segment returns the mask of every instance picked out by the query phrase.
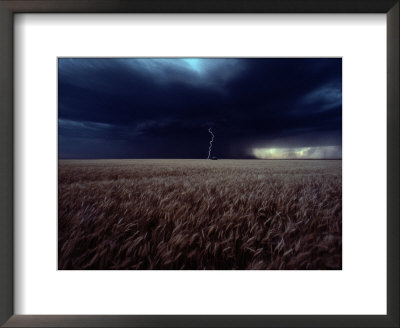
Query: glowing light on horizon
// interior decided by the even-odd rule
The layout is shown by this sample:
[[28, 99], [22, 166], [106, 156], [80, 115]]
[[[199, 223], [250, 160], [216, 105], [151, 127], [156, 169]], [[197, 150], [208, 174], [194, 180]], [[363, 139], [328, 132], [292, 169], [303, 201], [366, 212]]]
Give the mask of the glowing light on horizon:
[[279, 147], [257, 148], [253, 148], [253, 155], [260, 159], [318, 159], [337, 158], [341, 158], [341, 146], [318, 146], [316, 147], [298, 147], [294, 148], [286, 147]]

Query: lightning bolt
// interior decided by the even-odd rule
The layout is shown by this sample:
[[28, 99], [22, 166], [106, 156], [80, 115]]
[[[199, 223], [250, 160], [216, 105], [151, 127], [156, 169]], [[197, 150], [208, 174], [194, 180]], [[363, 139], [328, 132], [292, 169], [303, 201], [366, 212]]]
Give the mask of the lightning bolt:
[[211, 128], [209, 128], [208, 131], [212, 136], [212, 139], [210, 140], [209, 151], [207, 159], [210, 159], [211, 151], [212, 147], [212, 143], [214, 139], [214, 135], [211, 130]]

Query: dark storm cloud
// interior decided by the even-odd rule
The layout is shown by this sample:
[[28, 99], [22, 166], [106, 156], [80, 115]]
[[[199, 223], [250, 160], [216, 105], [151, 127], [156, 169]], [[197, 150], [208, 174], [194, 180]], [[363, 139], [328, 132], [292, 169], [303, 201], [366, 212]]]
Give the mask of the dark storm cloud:
[[[342, 103], [342, 84], [341, 59], [152, 59], [66, 59], [59, 59], [59, 157], [65, 158], [207, 158], [209, 137], [208, 128], [212, 127], [215, 134], [213, 154], [223, 158], [243, 158], [252, 157], [256, 148], [281, 147], [287, 148], [333, 146], [341, 147]], [[313, 153], [315, 148], [309, 148], [308, 153]]]

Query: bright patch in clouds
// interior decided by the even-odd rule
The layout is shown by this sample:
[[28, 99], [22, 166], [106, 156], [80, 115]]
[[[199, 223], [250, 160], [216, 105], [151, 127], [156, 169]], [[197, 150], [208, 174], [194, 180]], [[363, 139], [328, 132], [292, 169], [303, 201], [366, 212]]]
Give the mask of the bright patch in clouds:
[[201, 72], [202, 68], [202, 60], [198, 58], [187, 58], [182, 60], [189, 65], [188, 66], [193, 70], [197, 72]]
[[341, 147], [337, 146], [318, 146], [316, 147], [310, 147], [288, 148], [276, 148], [272, 147], [266, 148], [253, 148], [253, 154], [254, 156], [260, 159], [318, 159], [337, 158], [341, 158]]

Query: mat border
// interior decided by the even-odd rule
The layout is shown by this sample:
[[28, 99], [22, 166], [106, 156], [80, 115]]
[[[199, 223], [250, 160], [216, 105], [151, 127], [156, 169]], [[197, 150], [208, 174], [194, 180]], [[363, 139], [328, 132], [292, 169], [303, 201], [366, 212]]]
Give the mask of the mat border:
[[[0, 323], [5, 327], [237, 327], [399, 327], [399, 179], [399, 28], [399, 0], [23, 0], [0, 0]], [[387, 315], [293, 315], [289, 316], [277, 315], [232, 316], [228, 315], [129, 315], [106, 315], [14, 315], [13, 278], [13, 207], [14, 155], [13, 132], [13, 18], [15, 13], [385, 13], [387, 17], [387, 244]]]

